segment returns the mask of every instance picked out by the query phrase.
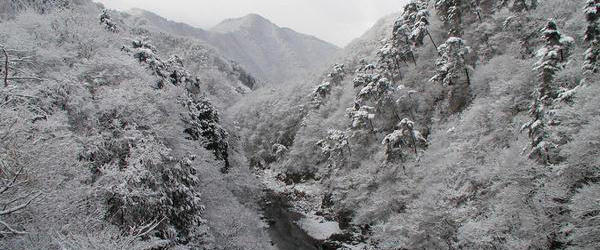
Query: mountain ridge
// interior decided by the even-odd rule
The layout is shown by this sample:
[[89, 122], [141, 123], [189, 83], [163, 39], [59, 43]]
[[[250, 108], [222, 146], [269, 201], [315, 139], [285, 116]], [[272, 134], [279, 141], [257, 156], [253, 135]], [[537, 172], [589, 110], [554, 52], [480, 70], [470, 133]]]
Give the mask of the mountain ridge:
[[244, 25], [252, 26], [261, 25], [268, 25], [280, 27], [259, 14], [251, 13], [248, 14], [237, 18], [228, 18], [223, 20], [216, 25], [209, 29], [208, 30], [213, 32], [226, 33], [232, 32]]
[[141, 9], [133, 9], [127, 13], [138, 18], [143, 18], [151, 24], [152, 28], [157, 28], [164, 32], [182, 36], [191, 37], [201, 40], [214, 47], [227, 57], [238, 62], [261, 80], [272, 83], [284, 83], [302, 79], [307, 74], [321, 70], [328, 65], [333, 56], [340, 52], [341, 48], [311, 35], [303, 34], [286, 27], [281, 27], [267, 19], [257, 14], [249, 14], [242, 17], [226, 19], [212, 28], [207, 30], [195, 27], [188, 24], [169, 20], [152, 12]]

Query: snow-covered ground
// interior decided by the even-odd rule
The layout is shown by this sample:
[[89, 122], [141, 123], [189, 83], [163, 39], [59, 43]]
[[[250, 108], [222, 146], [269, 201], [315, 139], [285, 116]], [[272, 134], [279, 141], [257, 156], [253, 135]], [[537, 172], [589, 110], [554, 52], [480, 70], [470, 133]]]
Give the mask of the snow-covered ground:
[[328, 221], [324, 218], [320, 216], [312, 215], [304, 215], [307, 216], [298, 221], [298, 225], [309, 235], [313, 238], [319, 240], [326, 240], [334, 234], [338, 234], [342, 233], [338, 223], [334, 221]]

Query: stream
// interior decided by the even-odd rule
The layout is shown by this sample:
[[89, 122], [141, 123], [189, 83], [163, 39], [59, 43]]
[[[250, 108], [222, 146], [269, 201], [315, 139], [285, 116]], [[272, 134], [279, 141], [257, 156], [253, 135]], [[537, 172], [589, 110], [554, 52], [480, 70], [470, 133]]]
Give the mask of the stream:
[[290, 206], [285, 196], [279, 195], [271, 191], [267, 191], [263, 205], [263, 209], [265, 220], [270, 224], [269, 232], [272, 243], [277, 249], [284, 250], [322, 250], [321, 241], [312, 238], [295, 223], [297, 221], [302, 218], [303, 215], [289, 210]]

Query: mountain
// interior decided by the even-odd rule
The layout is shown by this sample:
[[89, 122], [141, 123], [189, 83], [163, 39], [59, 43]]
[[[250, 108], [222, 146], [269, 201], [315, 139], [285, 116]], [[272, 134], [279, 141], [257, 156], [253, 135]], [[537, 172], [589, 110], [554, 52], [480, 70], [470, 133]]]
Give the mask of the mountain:
[[[0, 2], [0, 35], [0, 58], [0, 204], [0, 249], [353, 249], [600, 249], [600, 81], [600, 4], [598, 0], [576, 1], [552, 0], [446, 1], [412, 0], [401, 13], [386, 17], [349, 45], [314, 79], [295, 63], [307, 63], [292, 51], [307, 51], [312, 42], [255, 14], [228, 20], [207, 31], [137, 10], [129, 14], [108, 10], [90, 0], [21, 0]], [[303, 80], [251, 90], [256, 80], [225, 52], [243, 58], [241, 52], [247, 53], [246, 66], [289, 67], [280, 75]]]
[[600, 157], [599, 117], [600, 71], [598, 25], [600, 6], [597, 1], [567, 1], [557, 0], [535, 1], [480, 1], [473, 5], [460, 1], [439, 1], [415, 0], [406, 6], [403, 13], [385, 17], [370, 30], [347, 46], [336, 61], [340, 64], [323, 70], [322, 78], [311, 86], [291, 86], [282, 90], [256, 91], [242, 98], [228, 113], [239, 123], [247, 157], [252, 168], [264, 169], [262, 177], [268, 188], [288, 198], [292, 210], [306, 215], [299, 224], [311, 237], [321, 240], [327, 249], [599, 249]]
[[227, 19], [209, 30], [194, 27], [190, 25], [165, 19], [151, 12], [139, 9], [134, 9], [128, 12], [135, 18], [140, 18], [146, 20], [140, 24], [161, 31], [181, 36], [192, 37], [203, 41], [215, 48], [225, 56], [240, 63], [243, 67], [262, 80], [273, 83], [280, 83], [300, 79], [307, 74], [323, 68], [329, 64], [330, 60], [340, 49], [336, 46], [309, 35], [302, 34], [288, 28], [280, 27], [261, 16], [256, 14], [250, 14], [240, 18]]
[[[0, 2], [0, 34], [13, 34], [0, 38], [2, 81], [0, 109], [0, 203], [4, 204], [0, 217], [0, 249], [55, 249], [61, 246], [71, 249], [178, 249], [177, 245], [189, 245], [189, 249], [272, 249], [267, 232], [256, 205], [261, 199], [260, 183], [240, 161], [235, 130], [229, 128], [218, 110], [233, 103], [248, 92], [253, 83], [251, 76], [198, 40], [140, 28], [136, 20], [121, 18], [121, 13], [106, 10], [89, 0], [25, 0]], [[67, 230], [58, 240], [51, 237], [60, 226]], [[25, 234], [40, 236], [32, 241], [20, 236]]]

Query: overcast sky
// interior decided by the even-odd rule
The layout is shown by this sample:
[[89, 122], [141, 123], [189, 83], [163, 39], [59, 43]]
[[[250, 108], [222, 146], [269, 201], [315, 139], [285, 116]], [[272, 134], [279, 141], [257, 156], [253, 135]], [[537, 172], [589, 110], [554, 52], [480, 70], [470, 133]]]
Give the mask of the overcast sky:
[[279, 26], [291, 28], [299, 32], [312, 35], [340, 46], [344, 46], [353, 39], [358, 37], [369, 28], [380, 18], [388, 14], [400, 11], [407, 0], [94, 0], [102, 3], [108, 8], [122, 10], [126, 10], [136, 7], [154, 12], [168, 19], [185, 23], [202, 28], [210, 28], [227, 18], [240, 17], [250, 13], [255, 13], [263, 16]]

